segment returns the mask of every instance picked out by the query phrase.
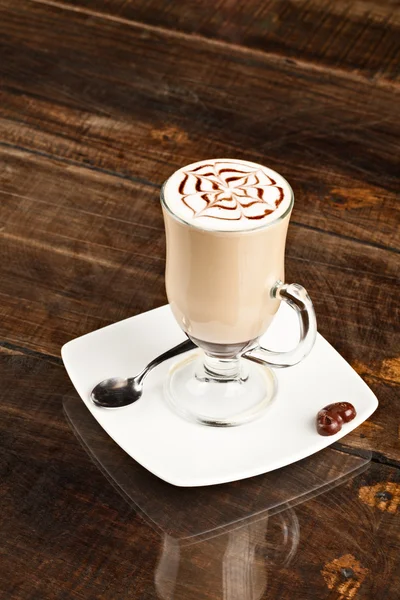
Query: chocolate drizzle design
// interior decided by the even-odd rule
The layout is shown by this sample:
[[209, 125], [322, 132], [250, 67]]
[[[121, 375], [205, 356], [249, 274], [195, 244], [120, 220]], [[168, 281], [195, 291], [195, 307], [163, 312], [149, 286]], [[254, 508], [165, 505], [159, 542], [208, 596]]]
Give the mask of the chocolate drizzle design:
[[269, 176], [260, 168], [256, 168], [239, 163], [216, 161], [215, 163], [203, 164], [190, 171], [182, 171], [183, 177], [178, 188], [183, 203], [192, 210], [194, 217], [206, 217], [224, 220], [239, 220], [244, 219], [259, 220], [275, 211], [284, 199], [284, 190]]

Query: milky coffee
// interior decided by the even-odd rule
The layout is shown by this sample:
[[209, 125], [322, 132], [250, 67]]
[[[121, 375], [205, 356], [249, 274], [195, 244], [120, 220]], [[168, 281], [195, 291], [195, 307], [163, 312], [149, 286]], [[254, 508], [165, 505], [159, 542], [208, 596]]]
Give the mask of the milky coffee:
[[284, 253], [287, 230], [293, 202], [293, 192], [284, 178], [272, 170], [251, 162], [226, 159], [216, 159], [195, 163], [177, 170], [164, 184], [161, 196], [166, 229], [167, 247], [166, 290], [173, 313], [183, 330], [196, 340], [222, 345], [243, 344], [256, 339], [266, 331], [279, 306], [279, 301], [271, 297], [271, 290], [277, 281], [284, 281]]

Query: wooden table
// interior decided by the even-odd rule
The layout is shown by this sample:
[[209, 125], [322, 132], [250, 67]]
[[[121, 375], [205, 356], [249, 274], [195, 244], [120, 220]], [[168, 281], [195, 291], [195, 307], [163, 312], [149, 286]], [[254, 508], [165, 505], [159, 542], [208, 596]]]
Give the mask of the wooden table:
[[[0, 598], [6, 600], [148, 600], [160, 597], [185, 599], [394, 600], [400, 596], [400, 406], [397, 393], [400, 369], [399, 320], [399, 168], [399, 15], [397, 1], [250, 0], [189, 2], [109, 0], [0, 0], [0, 315], [1, 393], [0, 418]], [[231, 546], [220, 535], [202, 542], [194, 551], [179, 549], [153, 529], [107, 481], [79, 444], [62, 410], [62, 402], [73, 402], [77, 397], [60, 360], [60, 347], [72, 338], [165, 303], [163, 222], [158, 200], [159, 186], [176, 168], [199, 159], [225, 156], [256, 161], [280, 171], [293, 185], [296, 197], [287, 246], [287, 279], [302, 281], [314, 299], [320, 330], [374, 390], [381, 404], [370, 420], [342, 440], [341, 450], [351, 457], [372, 449], [370, 468], [348, 482], [295, 508], [301, 539], [290, 565], [263, 560], [258, 565], [265, 587], [250, 578], [241, 594], [235, 578], [246, 560], [246, 543], [222, 578], [218, 569]], [[227, 490], [221, 485], [214, 497], [228, 510]], [[175, 568], [175, 584], [161, 585], [159, 577]], [[250, 483], [253, 498], [262, 490], [257, 479]], [[172, 563], [163, 561], [168, 544], [172, 545]], [[149, 498], [159, 484], [149, 479]]]

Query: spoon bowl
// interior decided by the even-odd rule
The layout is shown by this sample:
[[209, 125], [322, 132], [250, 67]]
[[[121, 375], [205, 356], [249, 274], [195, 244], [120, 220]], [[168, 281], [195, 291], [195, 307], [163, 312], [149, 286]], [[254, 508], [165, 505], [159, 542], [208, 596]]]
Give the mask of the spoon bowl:
[[128, 378], [116, 377], [114, 378], [107, 379], [96, 385], [91, 394], [92, 401], [98, 406], [105, 408], [119, 408], [136, 402], [142, 396], [143, 387], [140, 383], [138, 384], [134, 378]]
[[109, 409], [120, 408], [130, 405], [139, 400], [143, 392], [143, 382], [148, 373], [154, 368], [166, 360], [193, 349], [197, 346], [189, 339], [187, 340], [164, 353], [151, 361], [139, 374], [134, 377], [129, 378], [115, 377], [103, 380], [93, 388], [90, 398], [95, 405], [100, 407]]

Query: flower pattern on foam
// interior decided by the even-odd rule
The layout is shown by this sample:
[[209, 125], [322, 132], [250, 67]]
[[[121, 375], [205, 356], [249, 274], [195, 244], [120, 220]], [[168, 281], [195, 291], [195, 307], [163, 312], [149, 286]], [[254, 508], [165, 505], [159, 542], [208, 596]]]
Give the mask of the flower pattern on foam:
[[283, 188], [277, 185], [276, 181], [269, 176], [261, 169], [239, 163], [218, 162], [202, 165], [190, 171], [183, 171], [183, 178], [178, 188], [185, 205], [193, 211], [194, 217], [207, 217], [225, 220], [238, 220], [243, 219], [256, 220], [261, 219], [275, 211], [283, 200], [284, 194]]

